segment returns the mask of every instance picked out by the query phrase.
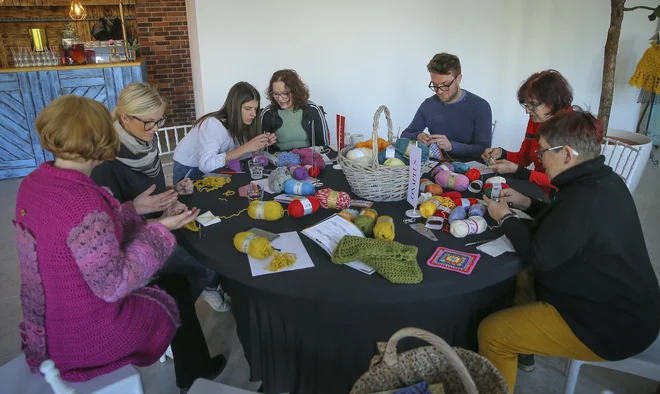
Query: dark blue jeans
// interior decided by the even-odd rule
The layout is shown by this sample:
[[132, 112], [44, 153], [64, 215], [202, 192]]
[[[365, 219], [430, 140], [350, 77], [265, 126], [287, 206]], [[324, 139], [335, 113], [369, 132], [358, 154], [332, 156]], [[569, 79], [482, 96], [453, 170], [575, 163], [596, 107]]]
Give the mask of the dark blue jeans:
[[174, 160], [173, 169], [173, 185], [175, 185], [186, 177], [186, 173], [188, 176], [187, 177], [194, 181], [202, 178], [205, 174], [196, 167], [192, 167], [186, 166]]

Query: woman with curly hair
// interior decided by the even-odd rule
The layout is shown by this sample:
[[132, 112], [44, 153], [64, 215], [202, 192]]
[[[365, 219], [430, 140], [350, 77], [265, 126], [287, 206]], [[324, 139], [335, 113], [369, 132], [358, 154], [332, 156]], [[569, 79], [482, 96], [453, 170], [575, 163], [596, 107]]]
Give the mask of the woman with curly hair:
[[[314, 144], [318, 146], [327, 145], [329, 133], [324, 111], [322, 107], [309, 100], [309, 89], [294, 70], [286, 69], [277, 71], [272, 76], [266, 94], [271, 103], [262, 111], [262, 128], [264, 132], [276, 134], [277, 140], [276, 147], [281, 150], [289, 150], [311, 146], [314, 138]], [[314, 130], [312, 130], [312, 121], [314, 121]]]

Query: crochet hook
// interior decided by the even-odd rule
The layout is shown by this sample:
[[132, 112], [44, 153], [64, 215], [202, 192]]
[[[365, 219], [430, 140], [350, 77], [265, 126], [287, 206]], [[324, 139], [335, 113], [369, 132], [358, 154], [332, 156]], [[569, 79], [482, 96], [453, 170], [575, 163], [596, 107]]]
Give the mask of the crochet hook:
[[221, 171], [220, 174], [243, 174], [246, 172], [238, 171]]
[[479, 245], [481, 244], [490, 242], [495, 240], [498, 238], [493, 238], [495, 239], [490, 239], [473, 242], [465, 244], [465, 246]]

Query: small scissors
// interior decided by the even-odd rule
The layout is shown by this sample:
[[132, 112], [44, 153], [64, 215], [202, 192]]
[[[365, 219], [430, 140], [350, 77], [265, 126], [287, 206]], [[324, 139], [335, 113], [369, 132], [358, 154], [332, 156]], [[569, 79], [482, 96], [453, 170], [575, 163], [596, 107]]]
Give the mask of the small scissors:
[[414, 218], [410, 218], [406, 219], [403, 219], [403, 223], [406, 224], [410, 224], [415, 222], [417, 220]]

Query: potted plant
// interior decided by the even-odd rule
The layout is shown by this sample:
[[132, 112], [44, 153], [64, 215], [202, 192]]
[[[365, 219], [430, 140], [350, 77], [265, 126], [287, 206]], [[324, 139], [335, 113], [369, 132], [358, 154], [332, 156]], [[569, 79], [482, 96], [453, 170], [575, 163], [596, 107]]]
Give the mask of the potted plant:
[[138, 39], [134, 38], [129, 40], [128, 41], [126, 46], [127, 50], [127, 60], [130, 61], [135, 61], [137, 57], [137, 51], [139, 47]]

